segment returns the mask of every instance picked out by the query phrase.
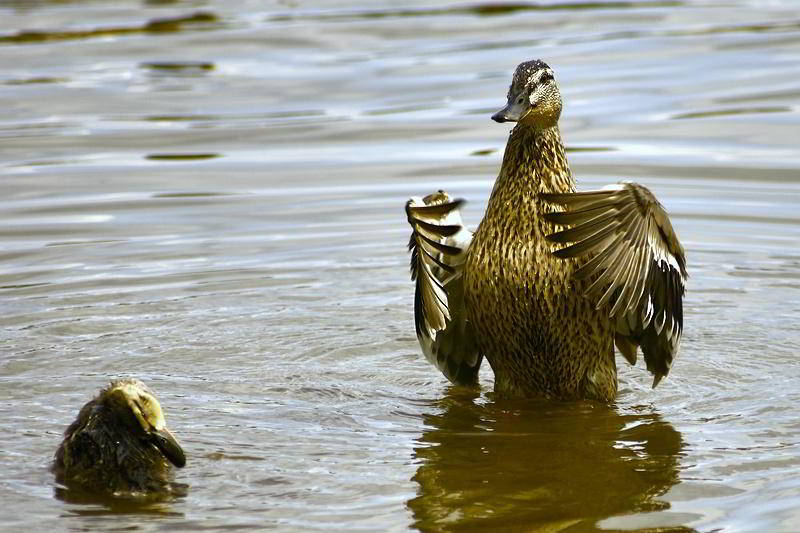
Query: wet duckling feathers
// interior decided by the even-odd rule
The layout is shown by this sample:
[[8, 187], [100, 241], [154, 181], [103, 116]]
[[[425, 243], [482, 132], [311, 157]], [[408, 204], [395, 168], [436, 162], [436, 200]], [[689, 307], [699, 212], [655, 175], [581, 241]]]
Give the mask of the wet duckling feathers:
[[134, 379], [114, 380], [94, 398], [84, 405], [74, 422], [66, 429], [64, 439], [55, 453], [54, 469], [57, 481], [71, 488], [120, 495], [170, 491], [170, 464], [182, 468], [186, 461], [184, 452], [177, 440], [167, 428], [162, 409], [153, 392], [141, 381]]

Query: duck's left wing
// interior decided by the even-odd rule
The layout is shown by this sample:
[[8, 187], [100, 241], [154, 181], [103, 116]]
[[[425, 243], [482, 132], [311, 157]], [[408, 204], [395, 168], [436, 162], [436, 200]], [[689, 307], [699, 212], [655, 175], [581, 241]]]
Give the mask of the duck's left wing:
[[616, 327], [615, 344], [631, 364], [635, 364], [637, 347], [641, 347], [648, 369], [654, 376], [653, 388], [667, 374], [678, 351], [683, 327], [682, 303], [687, 276], [685, 253], [673, 229], [666, 211], [646, 187], [625, 181], [612, 188], [587, 192], [541, 195], [546, 201], [563, 206], [565, 211], [546, 214], [545, 219], [570, 228], [546, 236], [555, 243], [574, 243], [553, 253], [559, 258], [589, 257], [575, 273], [576, 279], [594, 278], [585, 295], [598, 299], [596, 309], [609, 308]]
[[427, 360], [436, 365], [449, 380], [456, 384], [471, 385], [476, 384], [482, 357], [477, 348], [472, 327], [467, 319], [463, 295], [462, 268], [472, 235], [462, 222], [460, 211], [463, 200], [453, 200], [442, 190], [422, 198], [411, 198], [406, 205], [406, 213], [413, 231], [409, 243], [411, 255], [411, 278], [416, 282], [415, 295], [415, 323], [417, 336]]

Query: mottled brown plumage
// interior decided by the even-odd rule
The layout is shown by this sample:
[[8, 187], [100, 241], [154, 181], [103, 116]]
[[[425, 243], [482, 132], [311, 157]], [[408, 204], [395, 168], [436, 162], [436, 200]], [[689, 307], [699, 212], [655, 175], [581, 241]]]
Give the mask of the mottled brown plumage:
[[[614, 343], [632, 364], [640, 346], [655, 384], [667, 373], [678, 348], [682, 327], [682, 295], [686, 273], [684, 252], [662, 207], [646, 187], [627, 182], [610, 190], [577, 193], [558, 127], [562, 99], [551, 69], [541, 61], [522, 62], [513, 76], [506, 107], [491, 118], [499, 122], [515, 121], [484, 217], [473, 236], [462, 226], [459, 204], [443, 192], [409, 201], [407, 215], [412, 227], [412, 271], [418, 287], [415, 311], [418, 336], [425, 355], [456, 383], [473, 384], [483, 355], [495, 371], [495, 390], [502, 395], [613, 400], [618, 387]], [[571, 244], [563, 249], [552, 243]]]
[[154, 395], [141, 381], [134, 379], [114, 380], [93, 399], [83, 406], [76, 419], [65, 431], [65, 437], [56, 452], [53, 467], [58, 482], [76, 490], [116, 496], [136, 496], [170, 492], [172, 487], [170, 480], [170, 463], [181, 468], [185, 463], [185, 455], [177, 441], [167, 428], [160, 405]]

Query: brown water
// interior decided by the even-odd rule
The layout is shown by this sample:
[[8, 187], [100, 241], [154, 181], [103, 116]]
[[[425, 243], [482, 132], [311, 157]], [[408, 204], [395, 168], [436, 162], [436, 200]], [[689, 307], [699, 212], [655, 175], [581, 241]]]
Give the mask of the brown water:
[[[798, 317], [800, 310], [800, 12], [793, 0], [735, 0], [430, 4], [410, 1], [393, 7], [342, 2], [174, 1], [7, 1], [0, 2], [0, 421], [0, 529], [32, 531], [106, 529], [168, 530], [237, 529], [405, 531], [474, 530], [580, 531], [659, 528], [663, 531], [800, 532], [800, 373]], [[465, 217], [474, 227], [482, 214], [509, 128], [487, 119], [502, 103], [515, 64], [539, 56], [554, 66], [567, 104], [561, 126], [582, 188], [631, 178], [650, 186], [670, 211], [690, 260], [683, 350], [668, 379], [652, 392], [644, 368], [631, 368], [620, 358], [622, 388], [615, 406], [498, 401], [491, 396], [491, 372], [485, 368], [479, 395], [453, 389], [422, 358], [414, 335], [403, 204], [408, 197], [442, 188], [469, 200]], [[83, 403], [112, 377], [138, 376], [156, 390], [189, 459], [175, 480], [188, 486], [186, 496], [151, 506], [91, 504], [58, 492], [48, 467], [61, 434]]]

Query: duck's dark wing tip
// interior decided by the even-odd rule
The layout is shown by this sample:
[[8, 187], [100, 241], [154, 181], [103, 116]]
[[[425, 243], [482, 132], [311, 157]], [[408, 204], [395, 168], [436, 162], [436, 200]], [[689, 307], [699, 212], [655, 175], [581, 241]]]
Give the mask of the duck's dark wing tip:
[[668, 374], [664, 373], [654, 373], [653, 376], [653, 380], [651, 388], [654, 389], [658, 386], [661, 381]]

